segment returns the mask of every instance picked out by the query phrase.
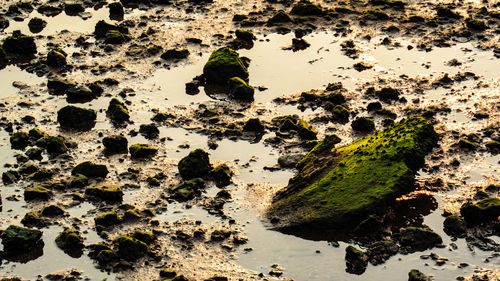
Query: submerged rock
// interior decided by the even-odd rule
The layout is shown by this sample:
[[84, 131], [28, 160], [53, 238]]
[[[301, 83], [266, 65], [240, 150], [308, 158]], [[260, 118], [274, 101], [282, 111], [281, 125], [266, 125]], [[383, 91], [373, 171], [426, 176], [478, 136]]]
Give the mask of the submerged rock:
[[245, 80], [248, 78], [248, 71], [240, 57], [237, 52], [227, 47], [223, 47], [213, 52], [204, 67], [203, 72], [205, 79], [208, 84], [225, 84], [230, 78], [234, 77], [238, 77]]
[[109, 172], [106, 166], [107, 165], [100, 164], [96, 164], [92, 162], [88, 161], [86, 161], [79, 164], [73, 168], [71, 172], [73, 176], [80, 174], [85, 176], [88, 177], [100, 177], [104, 178]]
[[178, 166], [179, 172], [182, 178], [188, 180], [194, 178], [201, 177], [205, 177], [212, 169], [209, 159], [208, 153], [201, 149], [197, 149], [190, 152], [187, 156], [183, 158], [179, 161]]
[[0, 236], [5, 251], [9, 252], [14, 251], [23, 251], [28, 250], [33, 247], [39, 243], [44, 243], [40, 240], [42, 236], [42, 231], [35, 229], [27, 228], [15, 225], [11, 225], [1, 233]]
[[73, 106], [69, 105], [62, 108], [58, 111], [57, 119], [60, 125], [64, 128], [84, 131], [89, 130], [95, 125], [95, 121], [97, 117], [97, 115], [95, 111], [91, 109], [86, 109]]
[[308, 227], [324, 229], [329, 228], [353, 228], [370, 214], [383, 212], [386, 205], [391, 203], [400, 196], [412, 191], [415, 174], [423, 166], [425, 156], [436, 145], [437, 137], [432, 126], [422, 117], [412, 116], [384, 130], [341, 147], [335, 148], [338, 138], [326, 138], [310, 151], [297, 165], [298, 171], [290, 181], [288, 186], [276, 194], [272, 205], [267, 212], [268, 218], [277, 217], [282, 218], [275, 226], [282, 229], [304, 228]]

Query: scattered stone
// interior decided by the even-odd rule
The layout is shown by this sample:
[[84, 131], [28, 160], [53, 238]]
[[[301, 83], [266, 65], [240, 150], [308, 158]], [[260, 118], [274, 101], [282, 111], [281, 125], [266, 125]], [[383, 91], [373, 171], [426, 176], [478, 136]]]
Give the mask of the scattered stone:
[[160, 132], [156, 124], [152, 123], [148, 124], [141, 124], [140, 126], [139, 133], [143, 135], [145, 137], [151, 139], [157, 138], [159, 136]]
[[97, 116], [96, 112], [94, 110], [81, 108], [70, 105], [61, 108], [58, 112], [57, 120], [62, 127], [68, 129], [72, 129], [76, 130], [83, 131], [89, 130], [94, 127]]
[[201, 149], [197, 149], [190, 152], [187, 156], [183, 158], [179, 161], [178, 166], [179, 172], [182, 178], [187, 180], [199, 177], [203, 177], [207, 176], [212, 169], [209, 159], [208, 153]]
[[129, 121], [130, 116], [127, 108], [124, 103], [117, 99], [118, 98], [112, 98], [110, 102], [107, 110], [107, 114], [110, 119], [114, 122], [117, 123], [121, 123]]
[[41, 212], [41, 215], [45, 217], [55, 217], [64, 215], [64, 208], [63, 210], [60, 206], [54, 205], [50, 205], [45, 207], [44, 207]]
[[123, 195], [122, 186], [118, 185], [102, 185], [104, 186], [100, 186], [88, 187], [85, 191], [85, 195], [95, 200], [110, 202], [121, 202], [122, 200]]
[[203, 74], [205, 79], [208, 84], [225, 84], [230, 78], [234, 77], [238, 77], [242, 79], [248, 79], [248, 71], [240, 57], [237, 52], [227, 47], [223, 47], [213, 52], [210, 57], [208, 61], [205, 65], [203, 70]]
[[150, 158], [157, 154], [158, 150], [156, 147], [151, 146], [147, 144], [135, 144], [131, 146], [130, 145], [129, 149], [131, 157], [137, 159], [146, 158]]
[[171, 196], [174, 199], [180, 202], [182, 202], [193, 199], [195, 197], [201, 194], [201, 190], [205, 189], [205, 181], [200, 178], [195, 178], [190, 180], [184, 181], [170, 190]]
[[353, 130], [360, 132], [370, 132], [374, 130], [375, 129], [375, 125], [372, 119], [367, 117], [358, 117], [352, 122], [351, 126]]
[[423, 251], [434, 247], [441, 244], [443, 242], [441, 237], [436, 233], [430, 230], [422, 228], [416, 227], [407, 227], [400, 230], [401, 235], [399, 239], [401, 246], [407, 248], [410, 252], [419, 251]]
[[283, 10], [279, 10], [267, 21], [267, 25], [270, 26], [276, 25], [278, 23], [286, 23], [293, 22], [293, 21], [287, 13]]
[[446, 217], [443, 224], [445, 233], [451, 236], [460, 237], [464, 235], [466, 231], [466, 226], [465, 221], [461, 218], [457, 216], [453, 215], [451, 215]]
[[234, 99], [246, 101], [253, 101], [254, 99], [254, 93], [255, 91], [253, 87], [248, 85], [244, 80], [238, 77], [233, 77], [228, 81], [229, 87], [229, 92], [230, 96], [234, 98]]
[[243, 131], [256, 132], [263, 132], [265, 129], [260, 119], [258, 118], [249, 118], [245, 123], [243, 127]]
[[39, 185], [32, 185], [34, 186], [29, 186], [25, 188], [24, 192], [24, 196], [25, 200], [48, 200], [52, 195], [53, 194], [51, 190]]
[[161, 57], [162, 59], [167, 60], [175, 60], [186, 59], [189, 55], [190, 54], [188, 50], [186, 49], [170, 49], [166, 51], [161, 55]]
[[4, 251], [9, 252], [27, 251], [34, 247], [38, 244], [43, 244], [43, 240], [40, 240], [43, 232], [39, 230], [13, 225], [11, 225], [0, 234], [0, 236], [4, 249]]
[[92, 162], [88, 161], [86, 161], [79, 164], [73, 168], [71, 172], [73, 176], [80, 174], [90, 178], [96, 177], [100, 178], [104, 178], [109, 172], [105, 164], [96, 164]]
[[99, 215], [94, 218], [95, 224], [101, 226], [111, 226], [120, 223], [120, 219], [116, 211], [109, 211], [111, 212], [104, 213]]
[[65, 52], [59, 49], [52, 49], [47, 55], [47, 65], [53, 67], [60, 68], [66, 66], [67, 64], [66, 56], [67, 56]]
[[462, 205], [460, 209], [460, 213], [465, 220], [469, 225], [475, 225], [484, 222], [492, 221], [497, 219], [500, 215], [500, 198], [488, 197], [490, 198], [483, 199], [477, 202], [478, 203], [467, 202]]
[[65, 230], [60, 233], [59, 234], [55, 239], [56, 244], [58, 247], [66, 252], [67, 251], [71, 252], [72, 251], [80, 251], [84, 248], [83, 237], [82, 237], [80, 232], [75, 229], [71, 228], [66, 228]]
[[147, 245], [143, 242], [129, 236], [121, 235], [113, 241], [117, 246], [117, 252], [119, 256], [126, 260], [132, 261], [142, 257], [147, 253]]
[[346, 272], [359, 275], [365, 272], [366, 268], [368, 264], [368, 257], [365, 253], [358, 249], [352, 246], [348, 246], [346, 249], [346, 253], [345, 257], [346, 263]]
[[408, 281], [431, 281], [431, 279], [424, 274], [418, 270], [414, 269], [413, 269], [408, 273], [409, 279], [408, 277]]
[[112, 154], [119, 153], [126, 153], [128, 150], [127, 145], [128, 147], [128, 142], [127, 138], [121, 135], [114, 135], [103, 138], [102, 142], [106, 150], [106, 152], [108, 152]]
[[225, 164], [220, 164], [210, 171], [208, 175], [211, 178], [215, 181], [218, 187], [222, 187], [227, 185], [231, 183], [231, 178], [233, 174], [229, 167]]
[[37, 53], [37, 49], [34, 38], [32, 36], [28, 36], [24, 35], [19, 32], [14, 32], [13, 34], [5, 39], [3, 43], [3, 48], [5, 52], [25, 56], [32, 56]]

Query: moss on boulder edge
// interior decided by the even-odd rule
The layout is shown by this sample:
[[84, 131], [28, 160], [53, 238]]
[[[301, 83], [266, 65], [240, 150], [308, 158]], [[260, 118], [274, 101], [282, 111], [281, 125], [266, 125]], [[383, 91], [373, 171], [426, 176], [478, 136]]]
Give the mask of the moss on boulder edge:
[[270, 207], [266, 213], [269, 218], [281, 218], [274, 226], [279, 229], [286, 230], [297, 230], [333, 228], [352, 228], [369, 215], [383, 210], [386, 205], [398, 197], [411, 191], [413, 187], [415, 174], [424, 164], [425, 155], [437, 144], [437, 136], [432, 126], [423, 117], [415, 116], [403, 120], [384, 130], [358, 140], [350, 144], [338, 148], [334, 147], [337, 142], [327, 137], [312, 149], [297, 165], [298, 172], [290, 181], [288, 186], [276, 194]]

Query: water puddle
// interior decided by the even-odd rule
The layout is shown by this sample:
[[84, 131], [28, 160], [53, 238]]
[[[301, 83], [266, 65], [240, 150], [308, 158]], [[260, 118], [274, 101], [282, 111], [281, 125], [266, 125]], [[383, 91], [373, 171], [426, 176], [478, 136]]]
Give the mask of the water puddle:
[[29, 73], [13, 65], [9, 65], [2, 69], [0, 71], [2, 92], [0, 94], [0, 99], [9, 97], [16, 96], [19, 91], [30, 86], [36, 86], [46, 79], [37, 76], [37, 75]]

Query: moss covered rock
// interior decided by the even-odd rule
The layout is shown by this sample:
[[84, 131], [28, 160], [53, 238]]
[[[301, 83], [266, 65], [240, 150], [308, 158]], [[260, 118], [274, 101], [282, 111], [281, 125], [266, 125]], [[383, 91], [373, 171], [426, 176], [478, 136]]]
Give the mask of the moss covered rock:
[[84, 247], [83, 238], [80, 232], [75, 229], [71, 228], [66, 228], [65, 230], [58, 234], [58, 235], [55, 239], [56, 245], [61, 249], [67, 251], [76, 251], [80, 250], [81, 251]]
[[48, 200], [52, 195], [53, 194], [51, 190], [42, 186], [38, 185], [32, 185], [34, 186], [29, 186], [25, 188], [24, 192], [24, 196], [25, 200]]
[[197, 196], [201, 194], [201, 190], [205, 188], [205, 181], [200, 178], [195, 178], [190, 180], [184, 181], [174, 187], [170, 190], [171, 196], [174, 199], [180, 202], [190, 200]]
[[117, 224], [120, 222], [120, 219], [117, 212], [115, 211], [111, 211], [99, 215], [94, 218], [95, 223], [96, 225], [105, 226], [109, 226]]
[[259, 118], [249, 118], [245, 123], [243, 127], [243, 131], [254, 132], [262, 132], [266, 129]]
[[39, 243], [44, 243], [40, 240], [42, 236], [42, 231], [35, 229], [27, 228], [15, 225], [11, 225], [0, 234], [0, 236], [5, 251], [9, 252], [11, 251], [28, 250], [33, 247]]
[[21, 176], [19, 172], [15, 170], [9, 170], [7, 171], [2, 173], [2, 181], [4, 185], [6, 185], [18, 182], [20, 180]]
[[114, 135], [103, 138], [102, 142], [106, 150], [106, 152], [114, 154], [117, 153], [125, 153], [129, 150], [127, 149], [128, 143], [128, 141], [126, 137], [121, 135]]
[[323, 10], [321, 6], [314, 4], [307, 0], [301, 0], [293, 6], [292, 11], [291, 9], [291, 14], [302, 16], [318, 16], [323, 14]]
[[467, 223], [468, 224], [472, 225], [484, 222], [492, 221], [496, 219], [500, 216], [500, 198], [489, 197], [476, 202], [478, 203], [467, 202], [462, 205], [460, 209], [460, 213]]
[[443, 223], [445, 233], [452, 236], [462, 236], [466, 231], [466, 226], [465, 221], [461, 218], [457, 216], [453, 215], [447, 216]]
[[108, 106], [107, 113], [108, 116], [113, 122], [120, 123], [129, 121], [130, 117], [128, 110], [124, 103], [117, 99], [118, 98], [112, 98]]
[[279, 23], [284, 23], [293, 22], [293, 21], [289, 15], [283, 10], [278, 10], [272, 17], [268, 19], [267, 24], [267, 25], [271, 26], [276, 24]]
[[47, 65], [53, 67], [63, 67], [67, 65], [66, 55], [62, 50], [56, 49], [52, 49], [47, 55]]
[[29, 134], [23, 131], [16, 131], [18, 132], [14, 132], [10, 137], [10, 142], [13, 149], [23, 149], [30, 144], [30, 139]]
[[178, 164], [178, 169], [180, 174], [182, 178], [188, 180], [193, 178], [204, 177], [213, 169], [210, 163], [208, 153], [201, 149], [197, 149], [192, 151], [185, 157], [180, 160]]
[[107, 165], [100, 164], [96, 164], [90, 161], [86, 161], [79, 164], [73, 168], [71, 172], [73, 176], [80, 174], [90, 178], [95, 177], [99, 177], [104, 178], [109, 172], [106, 166]]
[[399, 239], [401, 246], [407, 248], [410, 252], [417, 251], [423, 251], [434, 247], [442, 243], [442, 238], [436, 233], [428, 229], [421, 228], [417, 227], [407, 227], [400, 230], [400, 237]]
[[408, 281], [431, 281], [431, 279], [427, 276], [418, 270], [416, 269], [412, 269], [408, 274]]
[[122, 201], [123, 193], [122, 186], [118, 185], [105, 185], [101, 186], [97, 186], [89, 187], [85, 190], [85, 195], [95, 200], [110, 202], [120, 202]]
[[229, 95], [233, 98], [238, 100], [249, 101], [253, 101], [254, 99], [254, 93], [255, 91], [253, 87], [248, 85], [244, 80], [238, 77], [233, 77], [228, 80], [229, 90]]
[[105, 35], [105, 43], [108, 44], [120, 44], [124, 43], [127, 39], [127, 38], [124, 34], [117, 30], [109, 30]]
[[53, 154], [60, 154], [68, 152], [68, 148], [67, 143], [64, 138], [65, 137], [59, 136], [44, 136], [36, 140], [36, 145], [39, 147], [46, 149], [47, 152]]
[[106, 23], [106, 22], [102, 20], [97, 23], [95, 27], [94, 34], [97, 38], [105, 38], [106, 34], [110, 31], [114, 30], [119, 32], [123, 34], [127, 34], [129, 33], [127, 28], [123, 26], [119, 26]]
[[214, 180], [219, 187], [228, 185], [231, 181], [231, 178], [233, 174], [229, 167], [225, 164], [220, 164], [213, 169], [209, 172], [209, 176]]
[[117, 247], [117, 252], [120, 257], [126, 260], [135, 260], [144, 256], [147, 252], [147, 245], [143, 242], [135, 238], [126, 235], [122, 235], [117, 238], [114, 241]]
[[378, 212], [382, 212], [387, 204], [392, 203], [396, 198], [412, 190], [416, 172], [423, 166], [425, 156], [436, 145], [437, 137], [432, 126], [424, 118], [415, 116], [405, 119], [382, 131], [358, 140], [348, 145], [335, 148], [338, 138], [326, 138], [312, 149], [297, 165], [298, 171], [290, 181], [288, 186], [276, 194], [272, 205], [267, 212], [269, 218], [280, 217], [281, 219], [275, 226], [279, 228], [293, 228], [311, 226], [322, 228], [329, 228], [354, 227], [369, 215]]
[[184, 59], [188, 57], [190, 53], [189, 52], [187, 49], [170, 49], [166, 51], [161, 55], [161, 58], [165, 60], [169, 60]]
[[368, 264], [368, 257], [365, 253], [358, 249], [352, 246], [348, 246], [346, 249], [346, 253], [345, 257], [346, 263], [346, 271], [350, 273], [357, 274], [361, 274], [365, 271]]
[[204, 67], [203, 72], [205, 79], [208, 84], [226, 84], [229, 79], [233, 77], [239, 77], [245, 80], [247, 79], [249, 74], [247, 69], [243, 63], [237, 52], [227, 47], [223, 47], [213, 52]]
[[145, 144], [135, 144], [131, 146], [130, 145], [129, 150], [132, 158], [140, 159], [141, 158], [150, 158], [157, 154], [158, 149], [155, 147]]
[[80, 108], [72, 105], [68, 105], [60, 109], [57, 114], [57, 120], [63, 128], [71, 129], [83, 131], [91, 129], [95, 124], [95, 122], [97, 115], [95, 111], [91, 109]]

